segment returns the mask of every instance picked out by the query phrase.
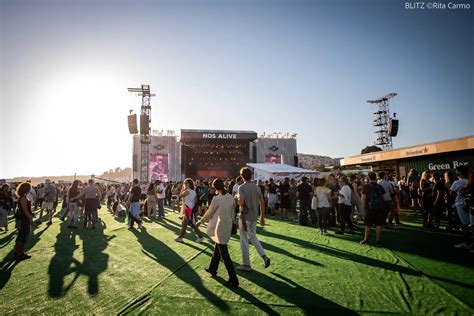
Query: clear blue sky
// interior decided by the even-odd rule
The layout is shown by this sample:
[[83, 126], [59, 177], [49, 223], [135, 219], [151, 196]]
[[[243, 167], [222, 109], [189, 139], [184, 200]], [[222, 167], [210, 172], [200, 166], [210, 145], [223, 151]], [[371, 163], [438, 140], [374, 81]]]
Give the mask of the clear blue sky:
[[147, 83], [158, 96], [152, 100], [152, 129], [175, 129], [185, 128], [254, 130], [260, 133], [276, 131], [298, 133], [298, 152], [339, 157], [358, 154], [362, 148], [373, 143], [375, 137], [371, 126], [373, 107], [365, 101], [396, 91], [395, 109], [401, 121], [399, 136], [394, 139], [394, 146], [399, 147], [474, 134], [473, 77], [473, 10], [405, 10], [405, 1], [198, 1], [13, 1], [1, 0], [1, 38], [0, 177], [96, 173], [115, 167], [131, 166], [131, 140], [125, 122], [130, 106], [138, 107], [140, 100], [127, 92], [125, 88]]

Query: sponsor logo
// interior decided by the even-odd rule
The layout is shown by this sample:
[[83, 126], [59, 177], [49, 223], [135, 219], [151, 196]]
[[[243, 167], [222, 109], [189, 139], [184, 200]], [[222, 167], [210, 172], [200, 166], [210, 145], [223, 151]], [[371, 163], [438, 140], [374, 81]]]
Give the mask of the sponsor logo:
[[165, 148], [163, 145], [160, 144], [152, 147], [157, 150], [161, 150]]
[[375, 156], [367, 157], [363, 157], [361, 158], [361, 162], [367, 162], [374, 161], [376, 160], [376, 156], [374, 155]]
[[410, 156], [419, 155], [425, 154], [429, 152], [429, 149], [427, 147], [423, 147], [425, 148], [409, 151], [407, 151], [405, 152], [406, 156]]
[[278, 150], [279, 148], [276, 146], [274, 145], [268, 148], [268, 149], [274, 152]]

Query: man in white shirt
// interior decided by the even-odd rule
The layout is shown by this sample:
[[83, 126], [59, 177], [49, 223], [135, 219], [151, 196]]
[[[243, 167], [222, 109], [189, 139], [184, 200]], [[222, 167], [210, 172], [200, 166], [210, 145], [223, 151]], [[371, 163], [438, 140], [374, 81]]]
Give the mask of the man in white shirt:
[[343, 176], [340, 180], [340, 184], [341, 188], [338, 195], [338, 201], [340, 216], [340, 229], [335, 234], [344, 235], [346, 223], [349, 228], [349, 233], [354, 233], [354, 229], [351, 217], [352, 210], [351, 199], [352, 192], [349, 186], [349, 182], [347, 177]]
[[387, 215], [394, 211], [393, 210], [394, 205], [392, 200], [391, 195], [394, 194], [394, 190], [393, 186], [388, 180], [388, 178], [385, 172], [380, 172], [379, 175], [380, 181], [379, 179], [378, 184], [382, 186], [385, 192], [383, 195], [383, 198], [385, 206], [385, 223], [387, 218]]

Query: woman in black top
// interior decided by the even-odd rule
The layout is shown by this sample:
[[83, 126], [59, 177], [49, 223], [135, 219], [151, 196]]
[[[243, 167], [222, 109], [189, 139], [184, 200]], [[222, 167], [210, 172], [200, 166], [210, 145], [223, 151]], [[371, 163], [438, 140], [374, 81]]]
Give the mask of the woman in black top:
[[18, 208], [16, 212], [15, 217], [17, 221], [18, 230], [18, 234], [16, 240], [15, 249], [15, 253], [17, 260], [22, 260], [31, 258], [31, 255], [30, 255], [24, 251], [25, 245], [29, 237], [31, 229], [32, 219], [31, 202], [27, 199], [27, 195], [28, 195], [31, 189], [31, 183], [25, 182], [19, 185], [16, 192], [17, 196], [19, 197], [18, 202]]

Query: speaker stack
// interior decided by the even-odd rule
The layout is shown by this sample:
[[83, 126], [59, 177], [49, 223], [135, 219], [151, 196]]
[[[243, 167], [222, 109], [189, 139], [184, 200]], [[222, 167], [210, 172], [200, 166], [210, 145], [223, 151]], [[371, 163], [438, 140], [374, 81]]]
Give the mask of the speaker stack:
[[399, 120], [397, 119], [391, 119], [390, 121], [389, 132], [389, 136], [392, 137], [393, 137], [397, 136], [399, 127]]
[[137, 122], [137, 118], [136, 114], [133, 114], [128, 116], [128, 126], [130, 134], [136, 134], [138, 133]]

